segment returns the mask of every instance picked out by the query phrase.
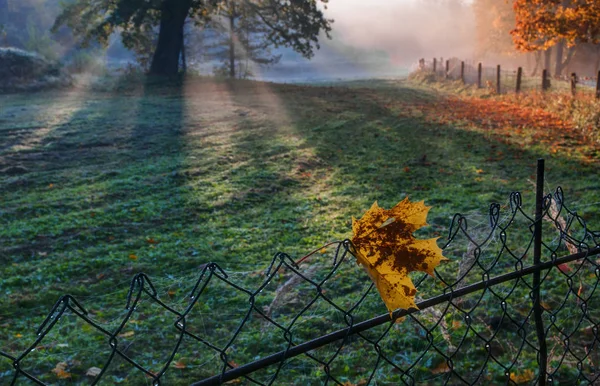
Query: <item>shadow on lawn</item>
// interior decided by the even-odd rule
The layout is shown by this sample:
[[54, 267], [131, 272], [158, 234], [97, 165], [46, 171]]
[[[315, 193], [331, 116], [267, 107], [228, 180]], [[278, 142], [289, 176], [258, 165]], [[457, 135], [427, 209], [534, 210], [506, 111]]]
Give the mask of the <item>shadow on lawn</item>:
[[[85, 283], [95, 282], [98, 275], [106, 276], [108, 280], [118, 279], [120, 270], [128, 277], [135, 270], [127, 256], [132, 252], [115, 250], [113, 246], [123, 242], [132, 250], [147, 245], [146, 239], [165, 222], [164, 216], [186, 216], [185, 208], [178, 204], [186, 200], [177, 193], [182, 181], [179, 177], [179, 169], [184, 156], [181, 137], [184, 123], [184, 104], [181, 87], [170, 88], [168, 97], [157, 95], [157, 86], [148, 84], [126, 95], [90, 94], [68, 120], [53, 127], [50, 133], [33, 150], [16, 154], [20, 163], [30, 171], [2, 189], [15, 200], [19, 200], [20, 191], [24, 205], [7, 209], [14, 221], [22, 223], [20, 236], [22, 244], [6, 246], [5, 250], [13, 263], [27, 262], [20, 270], [43, 270], [45, 277], [44, 283], [52, 287], [51, 296], [67, 291], [71, 293], [87, 292]], [[159, 199], [164, 199], [163, 205], [151, 205]]]
[[431, 122], [432, 117], [424, 114], [435, 114], [435, 107], [423, 110], [418, 105], [427, 104], [437, 106], [442, 97], [428, 91], [423, 91], [400, 84], [375, 90], [359, 88], [311, 88], [300, 91], [301, 98], [286, 90], [279, 93], [290, 116], [296, 121], [306, 122], [303, 126], [295, 126], [296, 132], [314, 148], [318, 156], [339, 172], [338, 181], [352, 181], [349, 187], [338, 192], [359, 201], [365, 210], [375, 199], [386, 205], [392, 205], [408, 193], [414, 199], [425, 199], [426, 203], [435, 205], [431, 215], [447, 217], [458, 211], [483, 210], [493, 201], [505, 202], [511, 191], [533, 192], [536, 158], [547, 158], [547, 191], [552, 191], [559, 183], [575, 198], [588, 193], [585, 185], [593, 182], [597, 172], [593, 165], [552, 153], [548, 150], [537, 150], [504, 141], [502, 131], [477, 132], [466, 129], [468, 121], [451, 124], [439, 124]]
[[[433, 232], [445, 233], [451, 214], [472, 210], [483, 211], [492, 200], [504, 202], [511, 190], [533, 191], [527, 180], [534, 172], [535, 158], [546, 155], [501, 142], [495, 133], [477, 133], [450, 125], [433, 125], [418, 104], [438, 102], [438, 95], [400, 85], [383, 89], [308, 87], [238, 82], [224, 85], [231, 100], [227, 133], [188, 127], [187, 98], [211, 97], [210, 92], [195, 96], [178, 87], [165, 90], [156, 85], [147, 85], [137, 93], [112, 97], [100, 110], [91, 105], [75, 113], [65, 125], [57, 128], [31, 157], [29, 167], [37, 170], [35, 186], [55, 185], [51, 193], [65, 189], [71, 194], [89, 195], [83, 211], [81, 197], [53, 197], [49, 207], [64, 216], [65, 223], [45, 237], [48, 247], [57, 249], [50, 260], [35, 251], [26, 270], [40, 269], [44, 274], [44, 298], [34, 297], [35, 305], [52, 303], [58, 293], [83, 294], [122, 285], [133, 273], [141, 271], [154, 275], [177, 274], [202, 262], [217, 260], [231, 272], [245, 267], [244, 280], [250, 281], [248, 273], [261, 270], [276, 250], [307, 251], [319, 245], [330, 231], [308, 222], [318, 218], [323, 205], [336, 205], [343, 217], [358, 216], [375, 200], [388, 207], [408, 195], [436, 206], [432, 213]], [[575, 195], [589, 196], [576, 180], [589, 178], [594, 183], [594, 170], [570, 159], [549, 160], [551, 180], [576, 187]], [[177, 254], [165, 255], [160, 235], [172, 233], [178, 225], [188, 226], [202, 220], [198, 231], [182, 230], [195, 248], [212, 238], [221, 242], [200, 257], [189, 257], [185, 247], [171, 247]], [[189, 173], [188, 156], [207, 157], [202, 174]], [[164, 348], [147, 333], [130, 352], [140, 354], [148, 346]], [[211, 136], [221, 136], [219, 145], [227, 148], [220, 157], [208, 159], [217, 143]], [[319, 196], [322, 191], [331, 195], [330, 204], [322, 203]], [[116, 368], [117, 375], [127, 377], [127, 372]], [[23, 212], [34, 222], [35, 213]], [[188, 185], [194, 185], [198, 191], [190, 192]], [[68, 217], [73, 210], [79, 218]]]

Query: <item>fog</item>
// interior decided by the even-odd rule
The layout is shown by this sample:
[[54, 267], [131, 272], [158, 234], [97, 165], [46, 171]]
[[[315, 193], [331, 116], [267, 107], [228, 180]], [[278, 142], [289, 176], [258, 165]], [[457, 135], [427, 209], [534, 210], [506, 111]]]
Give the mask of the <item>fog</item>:
[[[280, 63], [267, 68], [255, 66], [252, 71], [256, 79], [284, 82], [308, 82], [381, 77], [405, 76], [421, 57], [430, 59], [435, 56], [445, 58], [456, 57], [468, 59], [472, 57], [475, 37], [475, 24], [471, 4], [466, 0], [329, 0], [324, 12], [327, 19], [333, 19], [331, 39], [323, 35], [319, 40], [320, 48], [309, 61], [289, 48], [279, 48], [273, 53], [282, 55]], [[60, 9], [58, 0], [24, 0], [11, 8], [10, 14], [4, 11], [6, 0], [0, 0], [0, 46], [13, 46], [35, 51], [45, 56], [67, 62], [78, 54], [76, 40], [64, 28], [60, 36], [50, 34], [49, 29]], [[112, 69], [135, 63], [135, 56], [123, 46], [117, 33], [111, 39], [110, 47], [102, 56], [102, 61]], [[212, 74], [216, 63], [204, 63], [200, 60], [190, 60], [191, 67], [205, 74]], [[190, 39], [187, 44], [194, 45], [194, 39]]]
[[262, 71], [262, 78], [281, 81], [350, 79], [406, 75], [419, 58], [445, 57], [472, 58], [475, 44], [475, 24], [473, 14], [469, 3], [456, 0], [330, 0], [325, 11], [326, 16], [334, 20], [331, 41], [322, 35], [320, 42], [321, 47], [310, 62], [291, 52], [284, 50], [282, 60], [279, 66]]

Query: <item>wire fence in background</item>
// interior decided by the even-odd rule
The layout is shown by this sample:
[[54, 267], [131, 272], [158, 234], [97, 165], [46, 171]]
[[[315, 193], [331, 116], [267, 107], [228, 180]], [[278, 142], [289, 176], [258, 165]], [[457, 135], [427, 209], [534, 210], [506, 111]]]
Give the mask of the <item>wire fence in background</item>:
[[[474, 227], [460, 213], [453, 217], [443, 251], [450, 260], [436, 269], [436, 276], [414, 275], [419, 309], [399, 310], [389, 315], [367, 275], [355, 262], [353, 245], [347, 240], [335, 244], [334, 250], [321, 250], [299, 265], [287, 255], [279, 252], [265, 271], [235, 278], [213, 263], [205, 264], [196, 280], [189, 284], [189, 297], [183, 302], [173, 302], [169, 291], [164, 299], [148, 276], [138, 273], [131, 282], [124, 314], [109, 327], [98, 311], [90, 310], [69, 294], [60, 298], [37, 331], [37, 338], [18, 356], [1, 351], [0, 366], [0, 379], [16, 385], [23, 381], [41, 385], [58, 382], [91, 384], [125, 382], [132, 384], [173, 384], [216, 385], [231, 381], [240, 384], [366, 385], [425, 384], [594, 384], [600, 377], [600, 304], [597, 293], [600, 282], [600, 232], [588, 228], [586, 217], [567, 207], [562, 189], [543, 195], [543, 160], [539, 162], [535, 208], [525, 206], [520, 193], [512, 193], [506, 207], [492, 203], [485, 227]], [[50, 363], [46, 369], [31, 365], [34, 356], [50, 347], [53, 358], [68, 358], [58, 364]], [[93, 346], [78, 350], [80, 364], [71, 358], [83, 335], [90, 335]]]
[[435, 58], [430, 61], [422, 58], [419, 62], [419, 68], [423, 71], [427, 71], [447, 79], [460, 80], [467, 84], [476, 85], [480, 88], [494, 89], [499, 95], [513, 92], [517, 93], [530, 90], [546, 91], [551, 90], [569, 91], [575, 95], [578, 90], [588, 92], [594, 92], [596, 98], [600, 100], [600, 71], [597, 77], [581, 77], [574, 73], [558, 77], [552, 77], [545, 68], [532, 75], [527, 75], [522, 67], [512, 68], [506, 68], [499, 65], [489, 67], [480, 62], [470, 61], [463, 61], [455, 58], [446, 60], [442, 58]]

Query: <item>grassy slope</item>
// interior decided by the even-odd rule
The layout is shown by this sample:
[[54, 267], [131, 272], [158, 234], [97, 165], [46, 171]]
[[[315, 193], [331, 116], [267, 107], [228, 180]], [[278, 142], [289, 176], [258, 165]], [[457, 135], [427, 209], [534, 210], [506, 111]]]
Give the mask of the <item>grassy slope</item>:
[[505, 203], [511, 190], [522, 190], [526, 200], [533, 200], [532, 185], [536, 157], [546, 157], [548, 191], [560, 184], [585, 218], [598, 210], [600, 186], [597, 177], [598, 160], [570, 151], [551, 152], [533, 141], [527, 143], [498, 131], [464, 121], [435, 123], [436, 108], [445, 95], [404, 82], [378, 83], [374, 88], [360, 82], [344, 87], [312, 87], [241, 82], [217, 84], [199, 80], [185, 83], [182, 88], [150, 89], [139, 86], [121, 95], [81, 92], [2, 96], [0, 159], [0, 261], [1, 265], [0, 292], [0, 348], [12, 354], [20, 353], [35, 338], [34, 330], [60, 295], [68, 292], [94, 308], [97, 317], [110, 319], [112, 310], [122, 306], [131, 276], [142, 271], [171, 289], [169, 295], [183, 296], [184, 279], [193, 278], [202, 262], [215, 261], [227, 270], [251, 274], [265, 268], [274, 252], [284, 251], [296, 258], [327, 242], [350, 237], [350, 216], [360, 216], [375, 200], [387, 208], [408, 195], [431, 206], [428, 234], [444, 235], [454, 212], [476, 212], [484, 214], [492, 200]]

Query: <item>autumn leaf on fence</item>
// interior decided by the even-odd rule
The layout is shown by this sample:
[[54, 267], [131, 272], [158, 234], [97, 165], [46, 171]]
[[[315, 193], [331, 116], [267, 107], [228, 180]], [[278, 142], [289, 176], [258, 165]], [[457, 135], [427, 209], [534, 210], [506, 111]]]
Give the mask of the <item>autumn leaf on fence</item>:
[[406, 198], [391, 209], [387, 210], [378, 206], [376, 201], [360, 220], [353, 219], [353, 235], [352, 242], [356, 250], [357, 263], [364, 267], [375, 284], [390, 313], [399, 308], [407, 309], [412, 308], [417, 308], [415, 301], [416, 288], [408, 275], [414, 271], [426, 272], [433, 276], [434, 270], [442, 260], [446, 260], [436, 242], [437, 239], [416, 239], [412, 233], [426, 225], [426, 217], [430, 207], [425, 206], [423, 202], [412, 203]]

